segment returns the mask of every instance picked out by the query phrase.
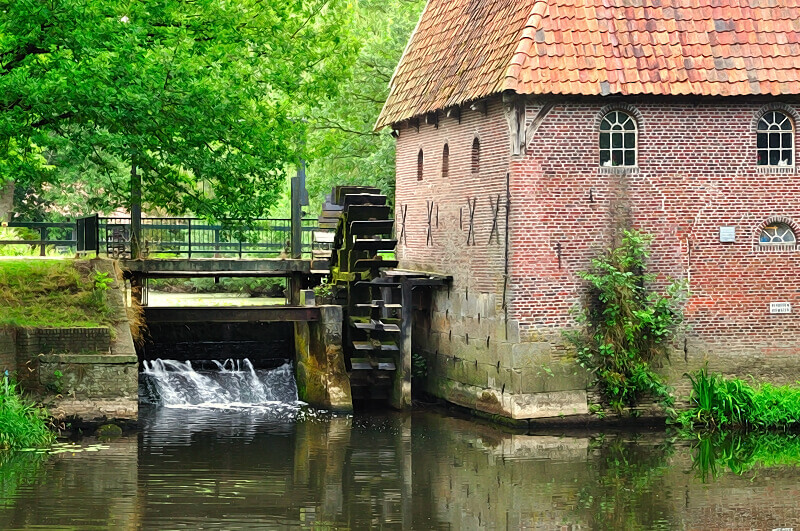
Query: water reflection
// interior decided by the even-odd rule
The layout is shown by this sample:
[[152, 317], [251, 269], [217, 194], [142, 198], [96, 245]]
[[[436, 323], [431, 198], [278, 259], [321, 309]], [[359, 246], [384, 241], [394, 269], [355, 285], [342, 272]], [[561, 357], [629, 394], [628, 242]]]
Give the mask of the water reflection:
[[[141, 433], [108, 443], [109, 450], [44, 457], [33, 454], [5, 454], [0, 460], [0, 529], [43, 527], [49, 529], [313, 528], [462, 529], [735, 529], [797, 527], [800, 517], [800, 470], [789, 465], [791, 450], [770, 438], [768, 453], [785, 449], [780, 460], [763, 461], [756, 450], [738, 454], [722, 449], [712, 454], [717, 472], [703, 476], [699, 468], [700, 445], [696, 442], [669, 443], [662, 434], [511, 434], [467, 420], [430, 413], [334, 416], [307, 410], [289, 416], [260, 408], [234, 409], [144, 409]], [[747, 456], [747, 468], [733, 469], [729, 455]], [[739, 448], [757, 444], [738, 441]]]

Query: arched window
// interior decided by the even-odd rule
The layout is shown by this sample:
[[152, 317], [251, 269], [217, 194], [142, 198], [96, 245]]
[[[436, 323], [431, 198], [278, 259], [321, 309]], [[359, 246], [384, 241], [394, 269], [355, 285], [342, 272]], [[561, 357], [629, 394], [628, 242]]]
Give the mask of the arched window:
[[785, 113], [778, 111], [767, 111], [759, 120], [757, 128], [757, 165], [762, 166], [794, 166], [793, 156], [794, 146], [794, 126], [791, 120]]
[[419, 154], [418, 152], [417, 169], [417, 180], [422, 182], [423, 178], [423, 152], [420, 148]]
[[480, 142], [478, 138], [474, 138], [472, 145], [471, 166], [471, 173], [477, 175], [480, 171]]
[[443, 179], [447, 179], [449, 175], [449, 147], [447, 143], [445, 143], [443, 149], [442, 156], [442, 160], [441, 175]]
[[601, 121], [599, 142], [600, 150], [600, 166], [617, 166], [630, 167], [637, 166], [637, 128], [636, 123], [632, 116], [622, 111], [611, 111], [605, 115]]
[[761, 232], [759, 239], [759, 243], [762, 245], [783, 244], [796, 244], [796, 238], [792, 229], [788, 224], [781, 222], [773, 222], [764, 227]]

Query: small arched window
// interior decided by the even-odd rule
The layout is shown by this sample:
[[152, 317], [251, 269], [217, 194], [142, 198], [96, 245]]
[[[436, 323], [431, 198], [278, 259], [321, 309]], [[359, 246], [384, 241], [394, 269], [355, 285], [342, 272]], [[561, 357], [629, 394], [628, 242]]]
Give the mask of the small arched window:
[[423, 152], [420, 148], [419, 154], [418, 152], [417, 167], [417, 180], [422, 182], [423, 178], [423, 165], [424, 159]]
[[480, 170], [480, 142], [478, 138], [475, 138], [472, 143], [471, 166], [471, 173], [475, 175], [479, 174]]
[[604, 116], [600, 124], [600, 135], [599, 139], [600, 155], [600, 165], [606, 167], [615, 167], [619, 166], [628, 167], [637, 166], [637, 128], [636, 123], [632, 116], [622, 111], [611, 111]]
[[794, 126], [791, 119], [784, 113], [779, 111], [767, 111], [759, 120], [757, 128], [757, 165], [762, 166], [794, 166], [793, 156], [794, 146]]
[[759, 239], [759, 243], [762, 245], [785, 244], [796, 244], [796, 238], [792, 229], [788, 224], [780, 222], [773, 222], [764, 227], [761, 232]]
[[447, 179], [449, 175], [449, 146], [445, 143], [443, 148], [442, 155], [442, 160], [441, 175], [443, 179]]

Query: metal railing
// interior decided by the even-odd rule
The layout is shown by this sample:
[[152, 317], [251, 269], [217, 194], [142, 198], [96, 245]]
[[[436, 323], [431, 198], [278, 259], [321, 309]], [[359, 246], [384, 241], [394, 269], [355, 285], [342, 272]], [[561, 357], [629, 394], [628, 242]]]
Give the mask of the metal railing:
[[23, 247], [20, 252], [24, 251], [24, 246], [29, 246], [32, 255], [38, 246], [40, 256], [46, 256], [48, 247], [53, 247], [55, 251], [61, 254], [73, 254], [76, 250], [76, 222], [9, 222], [3, 226], [19, 230], [14, 231], [17, 237], [11, 240], [7, 239], [0, 239], [0, 245], [6, 245], [18, 247]]
[[[246, 225], [232, 222], [216, 225], [199, 218], [160, 218], [142, 218], [142, 250], [146, 257], [153, 258], [255, 258], [290, 256], [291, 222], [289, 218], [258, 219]], [[23, 229], [19, 238], [12, 240], [0, 240], [0, 245], [27, 245], [40, 248], [40, 255], [45, 256], [47, 246], [55, 246], [55, 250], [66, 255], [77, 251], [76, 222], [62, 222], [58, 223], [12, 222], [7, 227]], [[115, 257], [130, 256], [130, 218], [98, 217], [97, 232], [99, 251]], [[311, 256], [312, 234], [319, 227], [315, 218], [302, 219], [302, 251], [304, 256]]]

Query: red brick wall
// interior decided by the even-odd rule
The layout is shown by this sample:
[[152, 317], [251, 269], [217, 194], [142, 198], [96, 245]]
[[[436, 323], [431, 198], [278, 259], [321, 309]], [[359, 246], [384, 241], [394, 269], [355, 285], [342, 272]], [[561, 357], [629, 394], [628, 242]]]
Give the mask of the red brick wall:
[[[418, 131], [414, 126], [401, 127], [397, 141], [396, 230], [399, 238], [402, 228], [402, 210], [407, 206], [405, 229], [406, 240], [398, 244], [398, 255], [404, 267], [440, 272], [455, 276], [453, 288], [462, 291], [501, 293], [504, 267], [504, 210], [499, 208], [497, 231], [489, 243], [494, 216], [491, 201], [497, 202], [497, 195], [505, 204], [506, 182], [509, 160], [508, 128], [499, 101], [488, 105], [487, 112], [463, 108], [461, 120], [440, 115], [438, 127], [422, 122]], [[474, 232], [474, 245], [467, 245], [469, 221], [468, 198], [475, 199]], [[480, 171], [476, 175], [471, 168], [473, 139], [480, 139]], [[445, 143], [449, 145], [449, 178], [442, 179], [442, 154]], [[433, 244], [427, 245], [428, 201], [434, 201], [431, 233]], [[424, 155], [423, 178], [420, 182], [417, 177], [418, 152], [421, 148]]]
[[[795, 174], [766, 175], [757, 173], [754, 123], [764, 103], [725, 100], [691, 103], [652, 100], [648, 103], [628, 102], [640, 114], [638, 173], [627, 175], [605, 175], [598, 172], [598, 116], [607, 101], [562, 103], [552, 109], [528, 144], [529, 154], [511, 162], [512, 187], [512, 317], [519, 320], [522, 337], [572, 324], [569, 309], [577, 302], [580, 283], [574, 272], [587, 268], [590, 258], [609, 242], [614, 220], [625, 221], [655, 236], [651, 265], [660, 275], [689, 279], [692, 295], [687, 307], [690, 339], [711, 350], [785, 354], [797, 350], [800, 333], [800, 249], [766, 252], [757, 245], [761, 226], [771, 218], [782, 217], [800, 225], [800, 178]], [[793, 303], [792, 315], [769, 315], [770, 301]], [[720, 226], [736, 226], [736, 243], [719, 243]], [[562, 259], [559, 267], [556, 247], [560, 242]]]
[[[407, 204], [406, 241], [397, 247], [402, 266], [454, 275], [454, 290], [496, 294], [501, 304], [504, 258], [504, 210], [499, 209], [497, 239], [489, 242], [493, 219], [490, 199], [504, 201], [507, 171], [511, 172], [511, 321], [518, 321], [522, 340], [535, 340], [541, 332], [553, 338], [560, 328], [575, 324], [569, 311], [577, 302], [581, 283], [574, 273], [587, 267], [590, 259], [611, 242], [612, 226], [629, 224], [655, 235], [651, 266], [660, 276], [689, 279], [692, 295], [686, 309], [690, 328], [688, 336], [699, 349], [784, 355], [795, 351], [800, 330], [800, 249], [766, 251], [758, 246], [758, 233], [765, 222], [776, 217], [788, 219], [800, 229], [800, 177], [796, 174], [767, 175], [757, 172], [754, 123], [767, 102], [725, 100], [683, 103], [673, 100], [627, 101], [639, 121], [638, 173], [622, 175], [599, 172], [598, 122], [607, 100], [558, 103], [545, 117], [534, 136], [528, 139], [528, 155], [510, 157], [507, 124], [498, 98], [488, 106], [488, 113], [463, 108], [461, 120], [439, 116], [439, 123], [401, 128], [397, 144], [397, 232], [402, 230], [401, 209]], [[467, 246], [469, 215], [467, 198], [477, 198], [474, 246]], [[472, 141], [477, 136], [481, 141], [481, 171], [475, 176], [470, 169]], [[719, 227], [736, 226], [736, 243], [719, 243]], [[771, 302], [791, 302], [793, 314], [769, 315]], [[426, 245], [427, 201], [433, 201], [432, 245]], [[442, 148], [449, 143], [449, 179], [441, 178]], [[417, 159], [420, 148], [424, 154], [423, 181], [417, 180]], [[529, 103], [529, 122], [539, 108]], [[560, 268], [556, 247], [561, 244]]]

